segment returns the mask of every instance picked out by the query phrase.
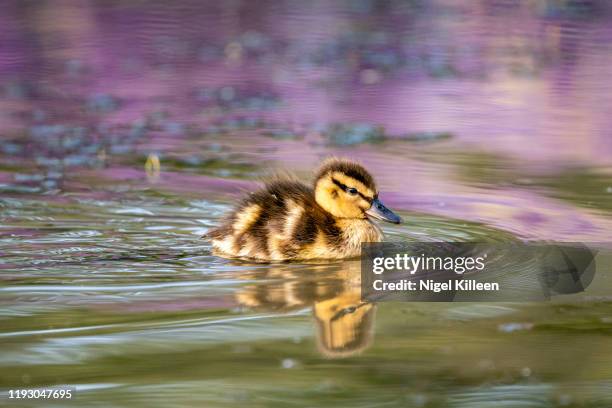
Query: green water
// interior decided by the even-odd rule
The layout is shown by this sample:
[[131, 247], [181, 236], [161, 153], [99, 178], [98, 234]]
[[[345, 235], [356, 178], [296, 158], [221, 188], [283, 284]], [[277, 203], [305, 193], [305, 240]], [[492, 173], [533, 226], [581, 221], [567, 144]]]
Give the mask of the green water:
[[[77, 404], [85, 406], [316, 406], [325, 402], [340, 406], [376, 406], [479, 407], [496, 400], [499, 407], [606, 406], [612, 403], [612, 307], [608, 301], [577, 299], [531, 304], [485, 304], [385, 303], [359, 308], [333, 323], [329, 321], [330, 310], [349, 309], [359, 304], [359, 261], [306, 264], [261, 265], [225, 260], [211, 255], [209, 244], [199, 238], [229, 207], [227, 203], [193, 200], [144, 192], [126, 195], [120, 200], [69, 199], [51, 200], [5, 198], [0, 201], [4, 230], [12, 231], [1, 238], [2, 255], [0, 384], [5, 388], [31, 388], [62, 384], [77, 386]], [[403, 212], [406, 224], [385, 230], [390, 240], [512, 241], [514, 236], [487, 226], [423, 214]], [[69, 406], [66, 402], [19, 403], [32, 406]]]

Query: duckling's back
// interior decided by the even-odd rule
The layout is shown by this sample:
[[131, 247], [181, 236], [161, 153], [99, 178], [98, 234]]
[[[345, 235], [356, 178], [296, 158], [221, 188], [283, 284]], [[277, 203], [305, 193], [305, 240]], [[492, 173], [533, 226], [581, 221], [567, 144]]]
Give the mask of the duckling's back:
[[[267, 184], [263, 189], [249, 195], [221, 225], [207, 234], [212, 240], [213, 250], [227, 256], [265, 260], [278, 260], [326, 258], [340, 258], [357, 255], [359, 248], [348, 247], [349, 243], [345, 238], [343, 225], [317, 204], [311, 188], [299, 182], [291, 180], [278, 180]], [[364, 219], [364, 227], [371, 232], [372, 240], [377, 240], [379, 232], [370, 222]]]

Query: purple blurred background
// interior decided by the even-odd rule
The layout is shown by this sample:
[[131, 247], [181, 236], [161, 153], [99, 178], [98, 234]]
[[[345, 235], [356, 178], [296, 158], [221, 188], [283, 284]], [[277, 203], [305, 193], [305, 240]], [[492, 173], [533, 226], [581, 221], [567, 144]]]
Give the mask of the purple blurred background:
[[352, 2], [246, 1], [213, 2], [71, 1], [38, 2], [4, 1], [0, 15], [0, 137], [2, 141], [0, 178], [9, 192], [102, 194], [101, 180], [135, 181], [130, 188], [148, 184], [142, 165], [150, 154], [160, 158], [163, 172], [155, 187], [184, 193], [197, 191], [203, 198], [219, 198], [274, 168], [281, 167], [307, 174], [325, 155], [337, 154], [358, 158], [374, 171], [389, 202], [399, 209], [423, 211], [489, 223], [528, 238], [606, 240], [609, 236], [612, 185], [610, 167], [612, 160], [612, 28], [609, 4], [603, 1], [356, 1]]

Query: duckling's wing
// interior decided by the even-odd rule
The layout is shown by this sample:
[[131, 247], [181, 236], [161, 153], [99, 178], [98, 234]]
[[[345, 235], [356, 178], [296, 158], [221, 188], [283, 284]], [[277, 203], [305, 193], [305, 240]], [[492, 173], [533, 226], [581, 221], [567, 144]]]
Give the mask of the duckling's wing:
[[310, 214], [320, 210], [314, 199], [314, 194], [311, 188], [299, 182], [285, 179], [277, 179], [267, 183], [264, 188], [248, 195], [238, 207], [228, 217], [219, 227], [209, 232], [208, 236], [212, 239], [214, 248], [230, 256], [245, 257], [266, 260], [281, 260], [295, 258], [299, 249], [299, 243], [292, 239], [295, 230], [305, 214]]

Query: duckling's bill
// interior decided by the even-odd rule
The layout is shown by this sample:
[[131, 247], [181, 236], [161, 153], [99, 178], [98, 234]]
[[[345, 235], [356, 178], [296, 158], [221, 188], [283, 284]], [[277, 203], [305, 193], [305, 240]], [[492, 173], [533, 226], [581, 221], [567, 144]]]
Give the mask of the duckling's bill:
[[396, 214], [388, 208], [377, 198], [372, 201], [372, 206], [365, 212], [367, 216], [384, 221], [392, 223], [397, 224], [401, 223], [402, 219]]

